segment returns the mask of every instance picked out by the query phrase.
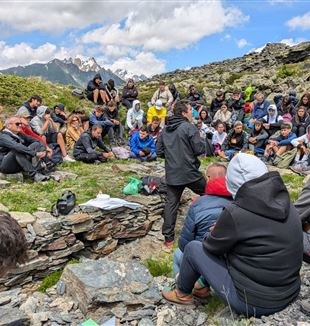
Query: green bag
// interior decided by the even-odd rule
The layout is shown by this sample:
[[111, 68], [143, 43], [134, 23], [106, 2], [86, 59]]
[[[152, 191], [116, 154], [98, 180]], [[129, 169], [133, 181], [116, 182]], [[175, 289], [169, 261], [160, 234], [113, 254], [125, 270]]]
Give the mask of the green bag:
[[125, 186], [123, 190], [124, 194], [129, 195], [135, 195], [139, 193], [142, 186], [142, 181], [136, 178], [132, 177], [130, 177], [130, 182]]
[[297, 151], [297, 147], [293, 149], [288, 151], [284, 153], [280, 156], [278, 156], [274, 159], [273, 164], [274, 165], [279, 168], [288, 168], [291, 163], [294, 159], [296, 155]]

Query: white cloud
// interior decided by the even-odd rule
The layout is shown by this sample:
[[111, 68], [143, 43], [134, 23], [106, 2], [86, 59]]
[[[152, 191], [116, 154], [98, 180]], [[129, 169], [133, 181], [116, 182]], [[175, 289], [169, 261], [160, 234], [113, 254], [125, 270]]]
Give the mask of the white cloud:
[[[82, 41], [86, 43], [98, 43], [104, 45], [113, 45], [134, 47], [140, 46], [147, 50], [165, 51], [174, 48], [180, 49], [197, 42], [204, 37], [221, 32], [226, 28], [240, 24], [248, 20], [248, 17], [244, 16], [240, 10], [234, 7], [225, 7], [221, 1], [216, 1], [196, 2], [189, 3], [187, 2], [172, 2], [162, 3], [158, 7], [162, 9], [155, 11], [149, 10], [148, 15], [143, 15], [143, 12], [131, 11], [127, 19], [123, 25], [119, 23], [101, 27], [87, 33], [82, 37]], [[171, 10], [166, 10], [168, 5]], [[170, 5], [173, 4], [174, 8]]]
[[101, 63], [105, 68], [110, 69], [114, 71], [118, 69], [123, 69], [128, 71], [133, 74], [139, 75], [143, 74], [149, 77], [156, 74], [162, 73], [166, 70], [164, 61], [156, 58], [154, 54], [150, 52], [141, 52], [134, 57], [136, 58], [124, 57], [120, 58], [113, 63], [114, 64], [109, 64], [102, 62]]
[[250, 45], [247, 41], [247, 40], [243, 38], [238, 40], [237, 41], [237, 46], [240, 48], [242, 48], [248, 45]]
[[289, 28], [294, 30], [297, 29], [306, 30], [310, 29], [310, 11], [301, 16], [296, 16], [292, 18], [286, 23], [289, 27]]
[[295, 39], [295, 40], [292, 38], [286, 38], [288, 39], [283, 39], [278, 43], [282, 43], [285, 44], [289, 46], [294, 46], [302, 42], [306, 41], [305, 39], [301, 38]]

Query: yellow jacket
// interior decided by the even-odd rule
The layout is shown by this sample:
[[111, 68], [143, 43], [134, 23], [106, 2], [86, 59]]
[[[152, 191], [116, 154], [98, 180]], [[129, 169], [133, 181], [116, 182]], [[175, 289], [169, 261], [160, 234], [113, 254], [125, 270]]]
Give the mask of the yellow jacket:
[[147, 122], [148, 124], [152, 122], [152, 118], [155, 116], [156, 116], [162, 121], [167, 115], [167, 111], [166, 107], [163, 107], [159, 110], [157, 110], [155, 105], [154, 105], [150, 107], [147, 112]]

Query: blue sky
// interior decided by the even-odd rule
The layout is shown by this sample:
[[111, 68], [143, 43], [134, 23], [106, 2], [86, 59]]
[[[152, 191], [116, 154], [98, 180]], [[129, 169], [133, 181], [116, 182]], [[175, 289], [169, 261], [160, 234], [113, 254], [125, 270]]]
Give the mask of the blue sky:
[[211, 62], [240, 56], [263, 46], [269, 42], [283, 42], [291, 45], [303, 41], [309, 41], [310, 21], [310, 0], [220, 1], [136, 1], [132, 0], [98, 1], [49, 0], [17, 1], [1, 1], [0, 19], [0, 69], [18, 65], [25, 65], [35, 62], [46, 62], [56, 57], [61, 59], [78, 56], [84, 58], [94, 56], [101, 65], [112, 70], [125, 69], [136, 74], [143, 73], [149, 76], [162, 72], [202, 65]]

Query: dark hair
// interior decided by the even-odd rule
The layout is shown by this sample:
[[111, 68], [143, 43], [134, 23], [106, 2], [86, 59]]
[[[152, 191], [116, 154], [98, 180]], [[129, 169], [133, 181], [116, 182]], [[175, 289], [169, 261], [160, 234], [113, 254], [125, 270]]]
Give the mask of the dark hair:
[[41, 104], [42, 102], [42, 98], [41, 97], [37, 95], [33, 95], [32, 97], [31, 95], [31, 99], [30, 97], [29, 102], [33, 102], [31, 101], [36, 100], [40, 102]]
[[165, 82], [162, 80], [160, 80], [159, 83], [159, 85], [165, 85]]
[[116, 103], [112, 100], [108, 102], [107, 106], [110, 107], [116, 107]]
[[240, 91], [236, 89], [233, 91], [233, 95], [240, 95]]
[[7, 270], [15, 267], [17, 263], [22, 264], [27, 260], [27, 241], [24, 233], [22, 229], [15, 219], [13, 219], [9, 213], [0, 210], [0, 270]]
[[174, 115], [177, 116], [182, 116], [183, 111], [185, 113], [189, 112], [188, 111], [188, 105], [191, 105], [191, 102], [187, 100], [183, 99], [184, 100], [177, 101], [174, 108]]
[[44, 114], [50, 114], [51, 112], [49, 108], [47, 108]]
[[224, 104], [227, 108], [228, 106], [228, 102], [227, 101], [223, 101], [221, 104], [221, 108]]
[[148, 132], [147, 127], [143, 125], [139, 130], [140, 131], [149, 133]]
[[219, 125], [223, 125], [226, 131], [226, 124], [220, 120], [217, 120], [215, 126], [216, 129]]
[[91, 131], [96, 131], [94, 130], [101, 129], [102, 131], [103, 127], [100, 125], [94, 125], [91, 127]]
[[158, 116], [153, 116], [152, 118], [152, 122], [160, 122], [160, 120]]
[[114, 88], [115, 84], [113, 79], [109, 79], [107, 83], [108, 83], [109, 86], [111, 86], [111, 88]]
[[216, 92], [216, 96], [220, 97], [218, 96], [223, 96], [224, 95], [222, 91], [218, 91]]

